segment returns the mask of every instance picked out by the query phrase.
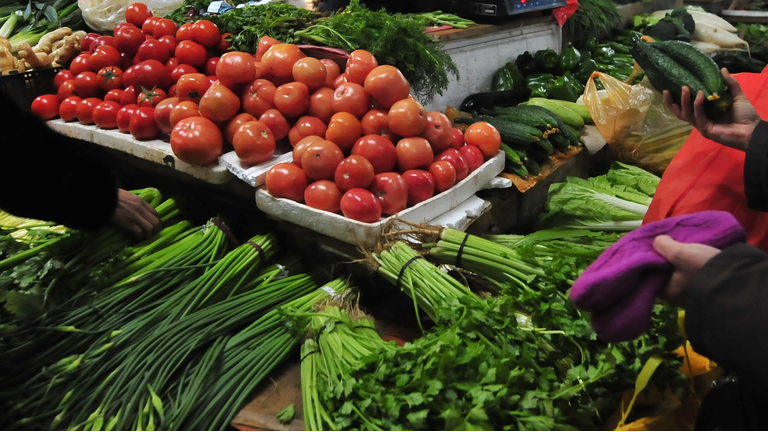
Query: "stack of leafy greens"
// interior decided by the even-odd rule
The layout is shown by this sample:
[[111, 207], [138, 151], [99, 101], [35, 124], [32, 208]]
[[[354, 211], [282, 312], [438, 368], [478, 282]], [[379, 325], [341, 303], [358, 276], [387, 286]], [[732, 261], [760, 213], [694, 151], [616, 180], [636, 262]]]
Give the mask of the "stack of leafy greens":
[[574, 42], [600, 36], [614, 28], [618, 27], [621, 17], [616, 3], [611, 0], [582, 0], [578, 2], [578, 8], [574, 14], [567, 20], [564, 26], [564, 33], [570, 37]]
[[660, 179], [656, 176], [642, 169], [618, 162], [614, 162], [610, 171], [604, 175], [585, 179], [568, 177], [566, 182], [553, 184], [550, 188], [545, 213], [540, 217], [539, 226], [543, 228], [558, 227], [581, 228], [602, 231], [628, 231], [639, 227], [654, 195]]
[[[383, 10], [373, 11], [360, 4], [358, 0], [352, 0], [349, 6], [342, 11], [324, 17], [312, 12], [286, 4], [275, 2], [264, 5], [252, 5], [234, 9], [215, 16], [204, 16], [226, 31], [233, 33], [231, 41], [234, 49], [254, 53], [259, 39], [264, 36], [271, 36], [285, 43], [295, 43], [316, 44], [345, 50], [349, 52], [359, 49], [367, 50], [377, 58], [379, 64], [388, 64], [399, 68], [411, 85], [412, 93], [425, 103], [429, 103], [437, 94], [441, 95], [448, 86], [450, 74], [459, 79], [458, 67], [433, 36], [424, 32], [424, 15], [391, 14]], [[168, 15], [178, 23], [188, 20], [190, 10], [205, 10], [209, 0], [185, 0], [184, 4]]]

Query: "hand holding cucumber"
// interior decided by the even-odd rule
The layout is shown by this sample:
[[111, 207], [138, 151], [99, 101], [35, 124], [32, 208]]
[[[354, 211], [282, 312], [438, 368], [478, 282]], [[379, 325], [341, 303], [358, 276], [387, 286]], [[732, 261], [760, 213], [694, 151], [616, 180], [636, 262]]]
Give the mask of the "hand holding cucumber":
[[668, 90], [663, 90], [664, 102], [678, 118], [689, 123], [694, 127], [706, 138], [727, 146], [741, 150], [746, 150], [753, 131], [755, 127], [761, 119], [752, 105], [744, 95], [737, 81], [728, 72], [724, 67], [721, 73], [733, 99], [733, 104], [730, 110], [720, 118], [713, 120], [707, 117], [705, 110], [705, 94], [701, 91], [697, 93], [695, 100], [691, 102], [691, 90], [686, 86], [682, 86], [681, 103], [677, 104]]

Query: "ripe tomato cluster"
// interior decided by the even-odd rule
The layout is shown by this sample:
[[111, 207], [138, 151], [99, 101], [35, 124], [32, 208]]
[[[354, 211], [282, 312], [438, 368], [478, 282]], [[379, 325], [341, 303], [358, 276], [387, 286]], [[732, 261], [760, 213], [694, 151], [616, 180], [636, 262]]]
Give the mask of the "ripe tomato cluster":
[[31, 109], [45, 120], [57, 117], [131, 134], [138, 140], [148, 140], [169, 133], [171, 147], [178, 158], [193, 165], [211, 165], [227, 146], [231, 146], [244, 165], [256, 165], [271, 158], [279, 141], [285, 140], [293, 146], [293, 163], [275, 165], [266, 175], [265, 186], [271, 195], [306, 203], [309, 207], [339, 213], [358, 221], [373, 222], [423, 201], [452, 187], [499, 150], [500, 136], [493, 126], [482, 122], [471, 125], [464, 134], [440, 111], [427, 112], [410, 94], [410, 84], [395, 66], [379, 65], [375, 57], [365, 50], [352, 51], [343, 68], [333, 60], [307, 57], [298, 46], [263, 36], [254, 54], [229, 51], [225, 36], [211, 21], [202, 20], [177, 27], [172, 20], [155, 17], [143, 3], [133, 3], [126, 9], [126, 21], [115, 28], [114, 37], [89, 34], [83, 42], [83, 53], [55, 77], [56, 94], [37, 97]]

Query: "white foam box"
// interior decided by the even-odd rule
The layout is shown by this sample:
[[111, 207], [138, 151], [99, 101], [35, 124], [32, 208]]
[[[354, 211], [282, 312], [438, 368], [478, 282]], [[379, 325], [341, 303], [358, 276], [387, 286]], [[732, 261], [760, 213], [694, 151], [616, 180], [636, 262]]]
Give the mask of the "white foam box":
[[233, 175], [251, 186], [256, 187], [263, 185], [267, 173], [275, 164], [292, 162], [292, 153], [290, 145], [283, 143], [278, 143], [274, 153], [268, 160], [259, 164], [250, 166], [242, 163], [241, 159], [236, 155], [235, 151], [228, 152], [219, 157], [219, 164], [229, 170]]
[[233, 178], [231, 173], [217, 162], [207, 166], [200, 166], [192, 165], [178, 159], [173, 152], [170, 145], [168, 136], [158, 139], [143, 141], [136, 140], [129, 134], [122, 133], [118, 130], [105, 130], [93, 125], [85, 125], [75, 122], [68, 122], [58, 119], [47, 122], [50, 128], [70, 137], [86, 141], [109, 148], [125, 152], [139, 158], [167, 166], [177, 171], [185, 173], [195, 178], [214, 184], [224, 184]]
[[[256, 204], [259, 209], [274, 218], [287, 221], [344, 242], [369, 248], [377, 243], [384, 227], [394, 216], [383, 218], [377, 223], [364, 223], [347, 218], [342, 215], [314, 209], [303, 204], [283, 198], [275, 198], [262, 187], [256, 191]], [[397, 218], [413, 223], [423, 223], [435, 220], [466, 201], [503, 171], [505, 162], [502, 151], [488, 160], [480, 167], [450, 189], [403, 211], [397, 214]]]

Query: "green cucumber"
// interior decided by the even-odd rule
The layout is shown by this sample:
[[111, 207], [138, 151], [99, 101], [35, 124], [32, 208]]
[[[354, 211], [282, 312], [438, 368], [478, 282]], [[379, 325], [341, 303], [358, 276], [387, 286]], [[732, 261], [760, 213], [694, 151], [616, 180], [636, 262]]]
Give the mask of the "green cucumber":
[[640, 67], [645, 71], [646, 75], [650, 82], [657, 91], [661, 92], [668, 90], [679, 104], [681, 97], [682, 87], [687, 86], [691, 91], [691, 95], [695, 96], [699, 91], [703, 91], [708, 100], [712, 95], [697, 76], [691, 71], [679, 64], [671, 57], [665, 54], [653, 46], [655, 44], [637, 40], [632, 49], [633, 56]]

